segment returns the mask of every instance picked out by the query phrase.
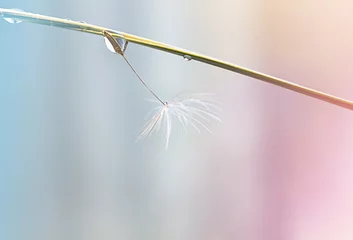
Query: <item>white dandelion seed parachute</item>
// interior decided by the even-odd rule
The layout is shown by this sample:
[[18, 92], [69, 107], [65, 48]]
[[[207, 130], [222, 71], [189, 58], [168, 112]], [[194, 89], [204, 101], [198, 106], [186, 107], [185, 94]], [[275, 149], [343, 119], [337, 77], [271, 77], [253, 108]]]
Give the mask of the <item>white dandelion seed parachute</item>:
[[[166, 149], [168, 147], [172, 129], [172, 120], [176, 119], [186, 131], [190, 124], [197, 132], [201, 133], [201, 128], [211, 133], [211, 131], [207, 125], [213, 120], [220, 122], [222, 121], [219, 117], [220, 109], [207, 98], [211, 95], [210, 94], [200, 93], [198, 94], [187, 94], [177, 96], [171, 101], [157, 107], [152, 110], [154, 114], [144, 127], [140, 135], [138, 136], [137, 141], [144, 139], [159, 131], [163, 127], [165, 127], [166, 137]], [[152, 101], [160, 104], [160, 102], [156, 100], [150, 100]]]

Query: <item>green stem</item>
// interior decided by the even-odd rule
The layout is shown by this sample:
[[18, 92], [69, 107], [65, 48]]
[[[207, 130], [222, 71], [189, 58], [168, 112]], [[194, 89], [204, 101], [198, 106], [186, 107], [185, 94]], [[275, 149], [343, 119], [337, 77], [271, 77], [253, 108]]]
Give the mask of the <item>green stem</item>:
[[104, 36], [104, 31], [108, 31], [114, 37], [123, 39], [130, 42], [163, 51], [184, 57], [231, 71], [253, 78], [287, 89], [327, 102], [347, 109], [353, 110], [353, 102], [331, 95], [302, 86], [285, 80], [255, 71], [220, 60], [193, 52], [188, 51], [180, 48], [175, 47], [159, 42], [140, 37], [126, 33], [113, 30], [90, 24], [59, 18], [30, 13], [12, 9], [4, 9], [0, 8], [0, 14], [5, 18], [10, 18], [26, 22], [58, 27], [67, 29], [89, 33]]

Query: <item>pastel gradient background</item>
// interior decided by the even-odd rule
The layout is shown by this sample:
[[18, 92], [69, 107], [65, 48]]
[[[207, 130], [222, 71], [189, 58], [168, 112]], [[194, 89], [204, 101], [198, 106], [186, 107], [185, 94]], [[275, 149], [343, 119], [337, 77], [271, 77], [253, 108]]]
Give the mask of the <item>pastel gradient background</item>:
[[[169, 149], [164, 151], [164, 138], [158, 135], [138, 143], [134, 142], [145, 122], [144, 116], [154, 106], [143, 99], [151, 97], [122, 59], [107, 50], [102, 38], [72, 31], [30, 24], [13, 25], [0, 21], [0, 239], [12, 240], [99, 239], [232, 240], [237, 239], [258, 240], [346, 240], [353, 239], [353, 127], [353, 112], [223, 70], [131, 44], [126, 54], [138, 71], [164, 100], [182, 92], [215, 92], [223, 106], [222, 124], [212, 123], [213, 134], [181, 131], [178, 127], [174, 128]], [[0, 0], [0, 8], [19, 8], [31, 12], [84, 21], [160, 41], [215, 57], [273, 75], [329, 93], [353, 100], [353, 3], [349, 1], [302, 0], [296, 1], [260, 0], [208, 1], [196, 0], [102, 1], [42, 1]]]

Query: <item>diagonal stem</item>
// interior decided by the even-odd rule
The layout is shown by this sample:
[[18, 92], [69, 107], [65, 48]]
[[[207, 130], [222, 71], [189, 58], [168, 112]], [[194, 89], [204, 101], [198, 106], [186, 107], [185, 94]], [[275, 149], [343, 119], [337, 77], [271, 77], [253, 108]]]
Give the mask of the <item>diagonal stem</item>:
[[6, 9], [0, 8], [0, 15], [6, 18], [10, 18], [22, 21], [27, 22], [58, 27], [78, 31], [104, 36], [104, 31], [109, 31], [113, 37], [124, 39], [129, 42], [141, 45], [170, 53], [181, 56], [207, 64], [211, 65], [234, 72], [253, 78], [302, 94], [345, 108], [353, 111], [353, 102], [306, 87], [272, 76], [246, 68], [227, 62], [193, 52], [148, 39], [122, 32], [116, 31], [95, 25], [59, 18], [30, 13], [12, 9]]

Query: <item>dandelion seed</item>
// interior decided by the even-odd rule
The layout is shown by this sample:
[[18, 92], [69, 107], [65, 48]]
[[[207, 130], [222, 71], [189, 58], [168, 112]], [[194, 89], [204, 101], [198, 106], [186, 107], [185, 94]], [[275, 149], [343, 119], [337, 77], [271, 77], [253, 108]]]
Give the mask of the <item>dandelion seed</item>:
[[191, 95], [181, 95], [176, 97], [170, 102], [165, 102], [165, 104], [159, 106], [154, 109], [155, 114], [151, 118], [144, 127], [140, 135], [138, 136], [137, 141], [144, 139], [150, 136], [154, 133], [159, 131], [161, 127], [165, 125], [166, 131], [165, 135], [166, 139], [166, 148], [168, 148], [172, 129], [172, 120], [175, 119], [179, 122], [186, 131], [188, 126], [191, 125], [197, 132], [201, 133], [201, 129], [205, 129], [207, 131], [211, 133], [211, 131], [206, 125], [211, 122], [211, 119], [221, 122], [221, 120], [218, 115], [219, 115], [220, 109], [206, 98], [209, 94], [193, 94]]
[[211, 130], [205, 125], [213, 119], [221, 122], [220, 118], [217, 116], [218, 108], [207, 100], [207, 98], [210, 94], [201, 93], [188, 95], [177, 95], [171, 102], [165, 102], [150, 89], [144, 80], [140, 76], [131, 64], [127, 59], [124, 54], [125, 51], [118, 42], [108, 31], [104, 31], [103, 34], [105, 38], [105, 42], [109, 50], [122, 56], [128, 65], [140, 81], [149, 91], [155, 98], [151, 102], [156, 102], [160, 105], [151, 111], [155, 113], [149, 121], [148, 121], [140, 135], [138, 136], [137, 141], [144, 139], [161, 129], [162, 125], [166, 125], [166, 148], [168, 148], [172, 127], [172, 118], [176, 118], [186, 131], [189, 124], [200, 133], [202, 128], [211, 133]]

